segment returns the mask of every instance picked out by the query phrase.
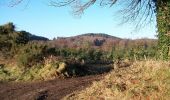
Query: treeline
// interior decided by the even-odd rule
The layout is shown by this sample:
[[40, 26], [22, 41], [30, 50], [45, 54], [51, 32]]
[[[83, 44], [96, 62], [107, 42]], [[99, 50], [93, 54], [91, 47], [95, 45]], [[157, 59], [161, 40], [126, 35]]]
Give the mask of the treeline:
[[31, 67], [35, 65], [40, 64], [40, 65], [44, 64], [44, 60], [52, 56], [53, 57], [60, 58], [58, 59], [63, 61], [67, 60], [70, 60], [79, 62], [90, 63], [102, 64], [103, 63], [107, 64], [112, 63], [117, 60], [121, 60], [125, 59], [134, 60], [153, 59], [157, 59], [157, 47], [155, 46], [147, 46], [149, 47], [142, 46], [127, 48], [113, 47], [112, 50], [106, 52], [98, 49], [87, 48], [81, 49], [83, 48], [78, 49], [72, 48], [59, 48], [51, 47], [44, 43], [33, 41], [35, 42], [30, 42], [20, 49], [20, 51], [17, 55], [17, 60], [18, 66]]
[[117, 59], [125, 59], [138, 60], [143, 59], [156, 58], [157, 52], [157, 46], [155, 41], [135, 40], [131, 41], [129, 40], [119, 41], [116, 45], [116, 43], [108, 45], [109, 44], [105, 45], [112, 49], [105, 50], [98, 48], [93, 48], [91, 44], [89, 47], [80, 48], [76, 48], [64, 46], [60, 47], [52, 44], [54, 43], [50, 41], [46, 41], [49, 39], [42, 37], [38, 37], [31, 34], [25, 31], [17, 31], [15, 30], [15, 26], [13, 23], [9, 23], [2, 26], [0, 26], [0, 58], [3, 59], [12, 59], [16, 62], [18, 66], [27, 67], [31, 67], [37, 64], [43, 64], [45, 58], [47, 58], [51, 56], [57, 57], [63, 59], [71, 59], [79, 61], [84, 61], [89, 63], [110, 62], [111, 62]]

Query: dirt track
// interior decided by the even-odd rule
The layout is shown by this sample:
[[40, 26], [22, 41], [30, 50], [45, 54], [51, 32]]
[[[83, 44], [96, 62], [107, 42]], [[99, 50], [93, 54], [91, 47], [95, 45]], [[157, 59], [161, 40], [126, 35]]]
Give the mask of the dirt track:
[[58, 100], [67, 95], [77, 90], [80, 90], [85, 88], [89, 85], [94, 81], [97, 81], [103, 78], [104, 75], [92, 75], [94, 76], [89, 76], [74, 78], [62, 79], [58, 79], [44, 82], [28, 83], [8, 83], [4, 84], [0, 83], [0, 100]]

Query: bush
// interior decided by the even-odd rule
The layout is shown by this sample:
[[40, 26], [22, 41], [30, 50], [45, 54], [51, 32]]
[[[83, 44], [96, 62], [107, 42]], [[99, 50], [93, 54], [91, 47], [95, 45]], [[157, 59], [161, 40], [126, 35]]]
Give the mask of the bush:
[[35, 42], [31, 42], [29, 43], [24, 47], [21, 49], [19, 54], [18, 55], [18, 59], [17, 61], [19, 66], [26, 67], [30, 67], [38, 63], [42, 62], [43, 59], [46, 55], [47, 46], [45, 45], [39, 44]]
[[0, 27], [0, 52], [2, 55], [2, 57], [12, 57], [17, 53], [19, 48], [28, 43], [29, 39], [29, 33], [24, 31], [18, 32], [19, 31], [15, 31], [15, 25], [12, 23], [8, 23], [8, 24], [1, 26]]

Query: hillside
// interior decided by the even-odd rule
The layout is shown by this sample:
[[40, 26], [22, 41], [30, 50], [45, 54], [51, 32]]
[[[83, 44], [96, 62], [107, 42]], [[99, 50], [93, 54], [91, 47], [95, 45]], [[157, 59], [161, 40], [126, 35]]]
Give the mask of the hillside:
[[157, 44], [157, 40], [155, 39], [134, 39], [136, 40], [129, 39], [125, 39], [117, 37], [102, 33], [88, 33], [84, 34], [70, 37], [57, 37], [57, 39], [52, 39], [54, 40], [50, 41], [50, 45], [52, 45], [56, 47], [60, 47], [77, 48], [93, 48], [102, 50], [107, 51], [111, 50], [114, 47], [122, 47], [122, 48], [130, 46], [145, 45], [155, 45]]
[[69, 47], [81, 47], [79, 48], [83, 47], [82, 48], [91, 46], [96, 47], [100, 47], [106, 45], [108, 45], [108, 43], [115, 43], [116, 41], [120, 41], [121, 39], [117, 37], [111, 36], [106, 34], [96, 33], [86, 33], [88, 34], [84, 34], [71, 37], [59, 37], [55, 40], [53, 41], [57, 44], [58, 43], [61, 45], [62, 44]]
[[[118, 40], [118, 37], [116, 37], [103, 33], [86, 33], [78, 36], [95, 36], [108, 38], [115, 38], [116, 39], [117, 38]], [[119, 37], [119, 39], [120, 39], [120, 38]]]
[[41, 36], [34, 35], [29, 33], [29, 40], [32, 41], [48, 41], [49, 39], [45, 37]]

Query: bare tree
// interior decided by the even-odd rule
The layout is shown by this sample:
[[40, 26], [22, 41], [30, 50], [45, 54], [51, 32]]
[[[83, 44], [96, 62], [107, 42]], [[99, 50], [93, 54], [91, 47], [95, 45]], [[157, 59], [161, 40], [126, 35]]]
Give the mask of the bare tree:
[[1, 2], [5, 3], [6, 4], [10, 7], [13, 7], [19, 4], [25, 0], [5, 0], [7, 1], [2, 0]]
[[120, 14], [122, 18], [122, 23], [131, 22], [136, 22], [136, 29], [138, 29], [153, 21], [153, 19], [156, 13], [156, 4], [157, 0], [50, 0], [49, 2], [51, 6], [58, 7], [67, 6], [71, 6], [73, 9], [73, 14], [76, 15], [82, 15], [86, 9], [93, 5], [98, 4], [98, 6], [103, 6], [112, 7], [115, 3], [120, 2], [123, 7], [119, 12], [119, 16]]
[[[124, 4], [122, 9], [121, 9], [119, 13], [123, 18], [123, 23], [132, 21], [136, 21], [136, 27], [141, 27], [141, 26], [146, 24], [152, 21], [152, 18], [154, 18], [156, 10], [156, 6], [157, 0], [47, 0], [50, 6], [56, 7], [71, 6], [73, 9], [73, 14], [76, 15], [82, 15], [86, 9], [87, 9], [91, 6], [97, 4], [100, 6], [104, 6], [111, 7], [116, 3], [119, 2], [123, 4]], [[10, 7], [13, 7], [19, 4], [24, 1], [31, 1], [29, 0], [7, 0]], [[167, 1], [165, 0], [159, 0], [162, 1]]]

